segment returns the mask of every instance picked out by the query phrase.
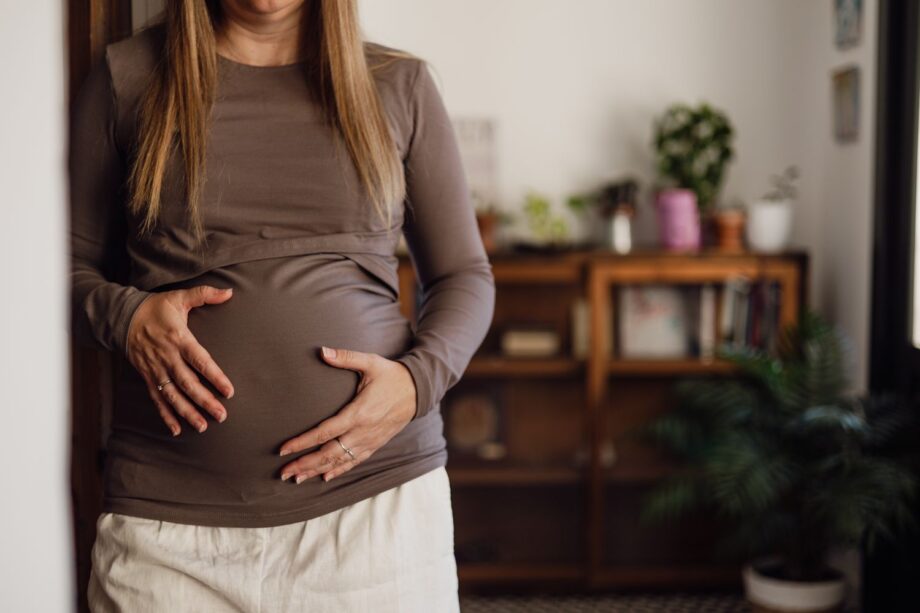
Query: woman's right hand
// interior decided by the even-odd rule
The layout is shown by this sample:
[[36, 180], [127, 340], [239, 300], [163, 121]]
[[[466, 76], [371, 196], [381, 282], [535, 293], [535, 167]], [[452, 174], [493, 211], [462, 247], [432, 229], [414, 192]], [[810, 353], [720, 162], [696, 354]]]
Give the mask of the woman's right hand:
[[[199, 432], [204, 432], [208, 423], [196, 408], [203, 408], [221, 423], [227, 418], [227, 412], [223, 405], [202, 383], [195, 371], [203, 375], [229, 399], [233, 394], [232, 384], [207, 351], [197, 341], [187, 326], [189, 310], [208, 304], [223, 303], [232, 296], [232, 288], [220, 289], [207, 285], [156, 293], [145, 300], [137, 309], [129, 326], [126, 349], [127, 359], [145, 379], [149, 393], [163, 420], [176, 437], [182, 431], [175, 414], [181, 416]], [[167, 379], [172, 380], [159, 391], [156, 386]]]

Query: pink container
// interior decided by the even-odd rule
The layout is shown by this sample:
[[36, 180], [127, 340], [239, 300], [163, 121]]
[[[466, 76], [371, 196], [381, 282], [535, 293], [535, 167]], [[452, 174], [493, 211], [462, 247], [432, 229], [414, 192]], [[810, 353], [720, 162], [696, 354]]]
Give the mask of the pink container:
[[695, 192], [688, 189], [666, 189], [657, 193], [656, 202], [660, 242], [662, 247], [667, 250], [694, 250], [699, 249], [701, 243], [699, 214]]

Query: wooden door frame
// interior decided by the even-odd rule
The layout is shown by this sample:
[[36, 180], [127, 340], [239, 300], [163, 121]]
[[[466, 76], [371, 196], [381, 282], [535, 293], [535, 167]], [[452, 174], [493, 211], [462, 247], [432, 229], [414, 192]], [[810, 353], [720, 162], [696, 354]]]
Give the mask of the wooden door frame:
[[[73, 530], [77, 593], [77, 611], [87, 611], [86, 590], [90, 572], [90, 555], [95, 536], [95, 522], [101, 510], [102, 497], [103, 433], [103, 419], [110, 401], [111, 378], [113, 357], [110, 353], [80, 347], [71, 341], [71, 482]], [[102, 57], [106, 44], [122, 39], [132, 33], [131, 3], [124, 0], [69, 0], [67, 4], [68, 95], [68, 107], [94, 62]]]
[[[920, 5], [899, 0], [881, 0], [879, 4], [877, 77], [877, 96], [874, 222], [873, 233], [873, 278], [871, 314], [870, 389], [875, 392], [895, 392], [908, 399], [920, 410], [920, 387], [917, 376], [920, 371], [920, 352], [912, 343], [911, 325], [914, 236], [914, 203], [917, 193], [917, 128], [920, 121], [917, 110], [920, 93]], [[916, 611], [915, 580], [920, 568], [920, 539], [913, 533], [893, 541], [884, 540], [874, 551], [866, 551], [864, 563], [863, 609], [868, 613]]]

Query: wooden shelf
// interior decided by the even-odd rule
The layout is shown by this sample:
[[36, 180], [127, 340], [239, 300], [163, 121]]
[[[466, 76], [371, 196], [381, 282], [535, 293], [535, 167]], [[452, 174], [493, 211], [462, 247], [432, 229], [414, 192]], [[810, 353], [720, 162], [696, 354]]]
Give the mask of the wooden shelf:
[[456, 466], [452, 467], [449, 463], [447, 469], [452, 484], [460, 486], [467, 485], [484, 486], [532, 485], [573, 484], [583, 482], [586, 477], [585, 473], [575, 468], [565, 467], [538, 467], [518, 466], [490, 467]]
[[585, 572], [579, 565], [506, 562], [504, 563], [470, 563], [458, 564], [458, 573], [460, 582], [464, 584], [490, 584], [557, 581], [570, 582], [583, 579]]
[[686, 359], [611, 359], [608, 364], [609, 373], [614, 375], [635, 376], [672, 376], [692, 374], [721, 374], [734, 372], [737, 367], [721, 359], [703, 360], [692, 358]]
[[583, 374], [586, 361], [568, 357], [548, 358], [513, 358], [498, 356], [477, 356], [472, 359], [464, 375], [482, 378], [495, 377], [569, 377]]
[[[462, 589], [496, 586], [534, 587], [555, 582], [568, 588], [661, 589], [740, 588], [740, 568], [720, 564], [710, 553], [721, 526], [708, 515], [691, 518], [692, 528], [641, 526], [640, 516], [646, 488], [674, 473], [674, 466], [637, 440], [625, 440], [629, 432], [671, 406], [670, 386], [678, 377], [700, 375], [734, 376], [737, 367], [720, 359], [621, 359], [615, 355], [616, 289], [635, 284], [718, 285], [737, 275], [775, 282], [779, 287], [779, 325], [794, 323], [807, 302], [808, 254], [798, 249], [776, 254], [728, 253], [711, 250], [681, 254], [641, 248], [623, 256], [599, 248], [550, 254], [501, 252], [489, 254], [497, 286], [495, 316], [488, 336], [459, 383], [492, 395], [503, 408], [502, 426], [509, 458], [493, 465], [451, 456], [447, 468], [452, 485], [457, 551], [467, 552], [462, 558], [493, 561], [457, 565]], [[524, 323], [547, 325], [559, 334], [561, 347], [576, 347], [572, 329], [572, 306], [583, 299], [589, 310], [587, 357], [515, 358], [497, 355], [499, 330]], [[411, 320], [418, 289], [410, 259], [404, 256], [399, 270], [402, 310]], [[571, 457], [580, 445], [588, 450], [584, 468], [552, 464], [553, 459]], [[605, 464], [611, 444], [619, 457], [611, 467]], [[450, 431], [450, 402], [445, 403], [445, 433]]]
[[663, 464], [658, 464], [636, 465], [631, 466], [624, 463], [609, 467], [604, 470], [604, 479], [607, 484], [638, 484], [653, 483], [671, 474], [671, 467]]

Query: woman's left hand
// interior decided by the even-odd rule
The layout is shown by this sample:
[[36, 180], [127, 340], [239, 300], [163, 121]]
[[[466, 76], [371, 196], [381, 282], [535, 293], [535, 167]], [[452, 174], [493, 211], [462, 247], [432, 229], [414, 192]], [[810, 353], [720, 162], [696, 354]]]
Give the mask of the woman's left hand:
[[[322, 353], [325, 361], [333, 366], [353, 370], [362, 375], [354, 399], [333, 416], [323, 421], [310, 430], [284, 443], [279, 451], [281, 456], [322, 445], [315, 451], [300, 457], [284, 466], [281, 471], [282, 481], [293, 476], [298, 484], [311, 477], [322, 473], [325, 482], [349, 470], [370, 456], [406, 427], [416, 412], [416, 391], [414, 381], [408, 369], [401, 363], [373, 353], [366, 353], [345, 349], [336, 349], [329, 353], [324, 346]], [[336, 438], [355, 455], [354, 459], [345, 451]]]

